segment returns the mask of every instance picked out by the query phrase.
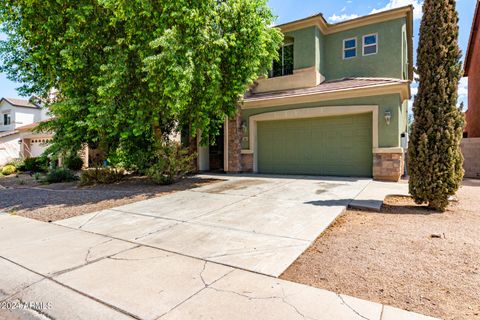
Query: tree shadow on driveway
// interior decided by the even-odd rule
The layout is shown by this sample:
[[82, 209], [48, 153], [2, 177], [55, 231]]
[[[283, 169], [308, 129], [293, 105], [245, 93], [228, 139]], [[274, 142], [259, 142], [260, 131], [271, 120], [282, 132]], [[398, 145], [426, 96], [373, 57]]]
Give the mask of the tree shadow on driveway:
[[217, 182], [219, 180], [190, 177], [171, 185], [165, 186], [156, 185], [145, 179], [135, 181], [127, 180], [118, 184], [89, 187], [78, 187], [71, 185], [62, 188], [54, 185], [41, 187], [9, 188], [0, 190], [0, 211], [48, 222], [55, 221], [119, 206], [134, 202], [141, 201], [202, 186], [211, 183]]

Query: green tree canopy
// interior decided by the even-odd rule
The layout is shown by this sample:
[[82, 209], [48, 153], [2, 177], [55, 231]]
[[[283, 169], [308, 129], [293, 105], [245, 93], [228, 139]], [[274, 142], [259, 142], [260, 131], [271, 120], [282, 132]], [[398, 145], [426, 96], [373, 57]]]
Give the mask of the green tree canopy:
[[270, 27], [274, 18], [265, 0], [62, 0], [49, 1], [29, 0], [0, 0], [0, 22], [8, 38], [0, 43], [1, 71], [7, 73], [10, 79], [26, 84], [20, 90], [25, 95], [35, 95], [46, 98], [53, 88], [58, 91], [57, 98], [50, 108], [54, 117], [45, 127], [55, 132], [53, 151], [77, 149], [84, 143], [96, 145], [101, 144], [111, 157], [126, 155], [134, 162], [141, 162], [144, 155], [161, 135], [169, 134], [174, 126], [180, 125], [188, 128], [193, 135], [200, 129], [205, 137], [216, 134], [225, 117], [234, 114], [239, 97], [258, 76], [266, 73], [277, 56], [277, 50], [283, 39], [279, 30]]
[[444, 211], [448, 204], [448, 198], [456, 193], [463, 178], [463, 159], [460, 149], [464, 123], [463, 115], [457, 106], [458, 94], [458, 84], [461, 77], [461, 54], [458, 44], [458, 16], [455, 6], [455, 0], [425, 0], [423, 7], [424, 14], [421, 23], [417, 65], [419, 77], [419, 89], [414, 102], [414, 121], [410, 137], [409, 158], [410, 192], [418, 204], [428, 203], [430, 207]]

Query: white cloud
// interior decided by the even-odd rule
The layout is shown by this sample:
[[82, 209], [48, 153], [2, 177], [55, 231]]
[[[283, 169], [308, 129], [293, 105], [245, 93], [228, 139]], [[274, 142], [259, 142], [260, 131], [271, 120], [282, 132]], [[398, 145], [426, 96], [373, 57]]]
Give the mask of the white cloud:
[[339, 15], [333, 14], [332, 16], [328, 17], [328, 20], [333, 23], [341, 22], [342, 21], [353, 19], [359, 17], [359, 15], [355, 14], [343, 14]]
[[421, 0], [389, 0], [388, 4], [381, 8], [372, 10], [371, 13], [372, 14], [392, 9], [409, 5], [413, 5], [414, 7], [414, 20], [418, 20], [422, 18], [422, 9], [423, 1]]
[[466, 110], [468, 107], [468, 79], [469, 78], [465, 77], [460, 80], [458, 92], [459, 97], [458, 102], [458, 104], [459, 106], [462, 101], [464, 104]]
[[459, 89], [458, 93], [460, 97], [467, 97], [468, 95], [468, 79], [469, 78], [465, 77], [461, 79], [459, 85]]

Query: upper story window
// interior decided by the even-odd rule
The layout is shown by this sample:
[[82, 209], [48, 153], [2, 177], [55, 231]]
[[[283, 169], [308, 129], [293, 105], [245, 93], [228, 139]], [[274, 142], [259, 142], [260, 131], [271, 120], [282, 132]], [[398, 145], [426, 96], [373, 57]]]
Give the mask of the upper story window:
[[357, 53], [357, 39], [355, 38], [351, 38], [349, 39], [345, 39], [343, 42], [343, 59], [348, 59], [356, 57]]
[[290, 43], [282, 46], [279, 50], [279, 61], [274, 61], [272, 69], [269, 74], [269, 78], [282, 76], [289, 75], [293, 74], [294, 66], [294, 43]]
[[371, 35], [367, 35], [363, 36], [363, 54], [364, 56], [377, 54], [378, 52], [378, 35], [376, 34], [369, 34]]
[[11, 123], [11, 117], [9, 113], [5, 113], [3, 116], [3, 125], [10, 125]]

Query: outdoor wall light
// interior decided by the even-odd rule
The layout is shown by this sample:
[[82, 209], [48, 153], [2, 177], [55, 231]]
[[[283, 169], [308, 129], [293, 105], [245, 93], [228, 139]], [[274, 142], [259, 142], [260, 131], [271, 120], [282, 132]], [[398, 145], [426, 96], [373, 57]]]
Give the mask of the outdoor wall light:
[[390, 125], [391, 121], [392, 115], [390, 111], [386, 111], [385, 114], [385, 120], [387, 125]]
[[241, 129], [244, 134], [246, 134], [248, 131], [248, 127], [246, 122], [244, 120], [241, 124]]

